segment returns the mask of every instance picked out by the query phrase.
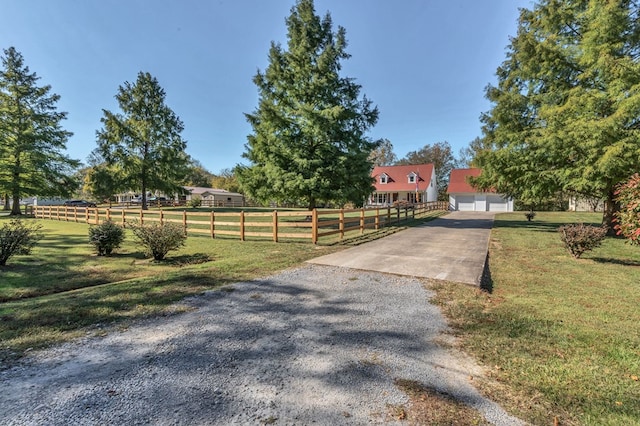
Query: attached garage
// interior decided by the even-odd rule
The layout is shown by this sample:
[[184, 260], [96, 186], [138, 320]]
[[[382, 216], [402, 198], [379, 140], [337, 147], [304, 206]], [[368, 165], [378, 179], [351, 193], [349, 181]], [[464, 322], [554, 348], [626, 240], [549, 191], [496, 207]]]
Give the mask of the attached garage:
[[464, 211], [475, 211], [476, 209], [475, 200], [475, 196], [463, 196], [461, 195], [455, 198], [455, 210]]
[[513, 211], [513, 200], [502, 196], [493, 192], [479, 192], [469, 184], [468, 177], [476, 177], [480, 175], [481, 169], [454, 169], [451, 173], [448, 190], [450, 205], [450, 210], [465, 211], [477, 211], [508, 212]]
[[503, 212], [511, 211], [514, 209], [509, 210], [509, 201], [500, 196], [496, 195], [488, 195], [487, 198], [488, 211]]

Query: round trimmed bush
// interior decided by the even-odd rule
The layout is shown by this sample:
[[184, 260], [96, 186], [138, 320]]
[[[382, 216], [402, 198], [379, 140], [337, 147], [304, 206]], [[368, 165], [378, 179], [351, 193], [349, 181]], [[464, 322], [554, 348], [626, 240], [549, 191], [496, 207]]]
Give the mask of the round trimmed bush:
[[94, 247], [98, 255], [99, 256], [110, 255], [113, 251], [121, 246], [125, 236], [123, 227], [120, 226], [111, 221], [105, 221], [98, 225], [89, 227], [89, 241]]

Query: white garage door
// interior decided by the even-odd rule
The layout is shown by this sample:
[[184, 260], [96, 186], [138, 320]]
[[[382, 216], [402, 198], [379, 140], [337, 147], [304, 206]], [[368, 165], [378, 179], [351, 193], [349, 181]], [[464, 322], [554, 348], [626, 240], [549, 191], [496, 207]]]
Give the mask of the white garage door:
[[456, 202], [457, 206], [456, 209], [460, 211], [475, 211], [475, 197], [473, 196], [459, 196], [456, 198]]
[[487, 198], [488, 210], [491, 211], [501, 212], [505, 212], [507, 211], [508, 205], [506, 200], [498, 196], [488, 196]]

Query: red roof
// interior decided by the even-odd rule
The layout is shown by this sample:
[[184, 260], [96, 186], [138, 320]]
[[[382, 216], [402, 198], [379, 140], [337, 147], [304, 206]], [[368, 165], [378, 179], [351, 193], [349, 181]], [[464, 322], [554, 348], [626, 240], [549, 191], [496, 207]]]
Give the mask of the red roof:
[[481, 175], [482, 170], [478, 168], [471, 168], [469, 169], [453, 169], [450, 174], [449, 185], [448, 183], [447, 193], [466, 193], [489, 192], [496, 192], [494, 191], [479, 191], [475, 188], [470, 185], [468, 179], [470, 177], [477, 177]]
[[[375, 187], [377, 192], [389, 192], [412, 191], [424, 191], [429, 187], [433, 171], [434, 165], [430, 162], [429, 164], [409, 165], [383, 166], [378, 166], [373, 169], [371, 176], [375, 178]], [[416, 189], [416, 183], [409, 183], [409, 177], [412, 173], [418, 176], [418, 186]], [[385, 173], [388, 179], [386, 184], [380, 183], [380, 177]]]

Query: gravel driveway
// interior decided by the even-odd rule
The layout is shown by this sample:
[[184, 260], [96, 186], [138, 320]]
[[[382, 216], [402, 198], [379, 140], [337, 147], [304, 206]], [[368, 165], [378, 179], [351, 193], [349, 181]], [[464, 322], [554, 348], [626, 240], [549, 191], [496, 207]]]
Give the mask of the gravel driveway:
[[275, 424], [279, 425], [334, 424], [395, 424], [388, 416], [388, 405], [407, 404], [407, 397], [392, 384], [396, 378], [416, 380], [457, 397], [483, 413], [488, 420], [499, 425], [523, 424], [503, 412], [499, 406], [481, 397], [469, 383], [469, 377], [479, 373], [469, 359], [435, 344], [433, 339], [446, 330], [446, 324], [438, 309], [428, 302], [431, 295], [418, 279], [325, 266], [307, 265], [260, 280], [235, 284], [226, 291], [213, 291], [182, 302], [193, 309], [186, 313], [140, 321], [124, 331], [114, 331], [103, 337], [91, 337], [35, 354], [16, 367], [0, 372], [0, 411], [5, 425], [157, 424], [162, 425], [213, 424]]

